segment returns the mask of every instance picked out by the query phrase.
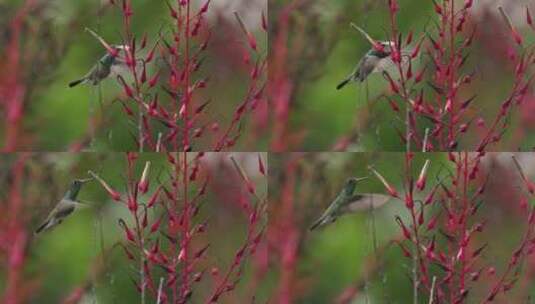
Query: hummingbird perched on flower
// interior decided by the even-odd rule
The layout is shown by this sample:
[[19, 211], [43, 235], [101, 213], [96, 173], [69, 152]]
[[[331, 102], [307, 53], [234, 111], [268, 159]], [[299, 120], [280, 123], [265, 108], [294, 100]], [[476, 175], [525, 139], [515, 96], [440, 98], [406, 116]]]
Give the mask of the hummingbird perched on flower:
[[35, 234], [38, 234], [42, 232], [50, 229], [60, 224], [64, 219], [75, 211], [75, 209], [81, 206], [81, 203], [76, 200], [82, 185], [94, 179], [92, 177], [87, 179], [76, 179], [72, 181], [69, 188], [60, 201], [50, 213], [44, 222], [36, 229]]
[[[111, 75], [117, 75], [124, 71], [127, 67], [125, 60], [120, 59], [118, 55], [115, 56], [107, 52], [92, 68], [86, 75], [79, 79], [68, 83], [69, 87], [73, 87], [79, 84], [87, 82], [93, 84], [91, 85], [96, 85], [106, 78]], [[130, 46], [126, 45], [115, 45], [114, 48], [120, 50], [128, 50]]]
[[390, 197], [386, 195], [378, 194], [354, 193], [356, 188], [357, 183], [368, 178], [364, 177], [362, 178], [351, 178], [347, 180], [343, 188], [334, 200], [324, 212], [319, 219], [314, 222], [310, 229], [311, 230], [333, 223], [341, 216], [345, 214], [368, 210], [380, 207], [388, 201]]

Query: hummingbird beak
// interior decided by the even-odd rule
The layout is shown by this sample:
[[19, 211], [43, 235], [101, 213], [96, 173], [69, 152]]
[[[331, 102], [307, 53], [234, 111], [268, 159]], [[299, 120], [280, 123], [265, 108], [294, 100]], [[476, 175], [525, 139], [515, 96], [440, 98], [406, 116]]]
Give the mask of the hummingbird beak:
[[360, 178], [355, 178], [355, 180], [357, 183], [364, 180], [368, 179], [368, 177], [362, 177]]
[[79, 179], [77, 180], [83, 184], [91, 181], [95, 179], [92, 177], [85, 179]]
[[373, 47], [374, 46], [378, 45], [378, 42], [375, 40], [367, 33], [361, 28], [353, 23], [351, 23], [351, 26], [361, 33], [370, 43]]

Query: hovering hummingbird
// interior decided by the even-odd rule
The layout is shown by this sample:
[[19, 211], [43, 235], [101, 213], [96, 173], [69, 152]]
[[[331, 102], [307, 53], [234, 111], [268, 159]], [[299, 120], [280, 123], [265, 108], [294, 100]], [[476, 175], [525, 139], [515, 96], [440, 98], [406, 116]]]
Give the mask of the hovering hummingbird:
[[354, 193], [357, 183], [367, 178], [366, 176], [362, 178], [351, 178], [347, 180], [342, 190], [318, 220], [316, 220], [309, 230], [313, 230], [317, 228], [334, 222], [341, 216], [345, 214], [358, 212], [380, 207], [390, 199], [388, 195], [376, 194]]
[[50, 213], [45, 221], [36, 229], [35, 234], [37, 234], [52, 228], [59, 224], [77, 208], [80, 207], [81, 203], [77, 201], [77, 197], [82, 185], [94, 179], [93, 178], [89, 178], [87, 179], [75, 179], [71, 184], [69, 188], [63, 197], [53, 210]]
[[[377, 41], [372, 38], [361, 28], [353, 24], [350, 24], [355, 28], [369, 41], [372, 46], [370, 50], [363, 56], [351, 74], [335, 87], [339, 90], [351, 82], [358, 81], [362, 82], [371, 74], [377, 72], [383, 72], [388, 68], [394, 64], [390, 57], [394, 43], [393, 41]], [[408, 56], [410, 53], [410, 49], [405, 49], [401, 51], [402, 59], [402, 63], [405, 64], [408, 60]], [[381, 47], [376, 47], [377, 44]]]
[[337, 85], [337, 90], [341, 90], [344, 86], [353, 81], [358, 81], [362, 82], [372, 73], [382, 71], [386, 68], [392, 64], [392, 62], [389, 57], [391, 53], [391, 46], [394, 44], [390, 41], [381, 41], [377, 42], [382, 46], [382, 50], [378, 50], [373, 47], [362, 57], [358, 64], [352, 73], [345, 79], [341, 83]]
[[[69, 83], [69, 87], [73, 87], [79, 84], [87, 82], [91, 83], [92, 85], [96, 85], [106, 78], [111, 75], [116, 75], [121, 73], [121, 71], [125, 70], [127, 67], [125, 60], [119, 58], [119, 56], [114, 56], [108, 52], [92, 67], [92, 68], [85, 76], [77, 80], [73, 81]], [[115, 45], [114, 48], [121, 50], [128, 50], [130, 46], [124, 45]]]

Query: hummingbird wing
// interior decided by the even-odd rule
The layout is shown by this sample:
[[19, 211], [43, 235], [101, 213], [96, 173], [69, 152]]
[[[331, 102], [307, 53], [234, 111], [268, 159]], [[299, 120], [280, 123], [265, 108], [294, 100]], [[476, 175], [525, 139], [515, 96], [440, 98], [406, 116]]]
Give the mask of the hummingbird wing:
[[[397, 66], [392, 60], [390, 56], [388, 56], [388, 57], [380, 59], [372, 73], [387, 71], [391, 70]], [[412, 49], [407, 49], [401, 50], [401, 63], [403, 68], [404, 68], [408, 65], [411, 58]]]
[[101, 81], [109, 76], [111, 71], [111, 66], [109, 65], [104, 64], [100, 62], [95, 65], [95, 66], [90, 74], [88, 78], [91, 80], [93, 85], [96, 85]]
[[356, 77], [360, 82], [363, 82], [371, 73], [375, 71], [377, 67], [383, 60], [379, 59], [378, 57], [366, 55], [360, 62]]
[[356, 194], [349, 199], [347, 204], [346, 204], [340, 208], [342, 213], [353, 213], [360, 212], [372, 209], [376, 209], [382, 206], [392, 198], [388, 195], [378, 194], [372, 194], [362, 193], [360, 194]]
[[[125, 74], [129, 73], [129, 68], [127, 65], [125, 60], [118, 58], [117, 57], [111, 66], [110, 71], [111, 76], [123, 75], [127, 75]], [[137, 64], [136, 68], [139, 69], [139, 67]]]
[[56, 208], [56, 216], [62, 219], [71, 214], [76, 209], [77, 203], [77, 202], [65, 199], [62, 199]]

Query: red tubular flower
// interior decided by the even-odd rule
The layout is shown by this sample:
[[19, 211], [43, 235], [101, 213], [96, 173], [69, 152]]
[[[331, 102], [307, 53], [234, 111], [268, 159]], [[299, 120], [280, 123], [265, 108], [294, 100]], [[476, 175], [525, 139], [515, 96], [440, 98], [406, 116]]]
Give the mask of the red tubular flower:
[[133, 91], [131, 87], [125, 82], [124, 78], [120, 75], [116, 76], [118, 77], [119, 83], [120, 81], [123, 87], [124, 92], [129, 98], [133, 98]]
[[399, 6], [397, 2], [397, 0], [389, 0], [389, 8], [391, 13], [394, 14], [398, 12], [399, 10]]
[[423, 167], [422, 168], [418, 179], [416, 183], [416, 185], [417, 189], [421, 191], [425, 188], [426, 182], [427, 172], [430, 161], [431, 160], [426, 160]]
[[412, 194], [409, 192], [408, 191], [405, 195], [405, 204], [408, 209], [412, 210], [414, 207], [414, 200]]
[[442, 15], [443, 14], [443, 10], [441, 5], [440, 5], [435, 1], [433, 0], [434, 7], [435, 11], [438, 15]]
[[208, 10], [209, 5], [211, 0], [207, 0], [202, 6], [200, 10], [199, 9], [199, 14], [205, 14]]
[[410, 232], [405, 225], [399, 216], [395, 216], [397, 217], [395, 219], [398, 224], [402, 230], [404, 237], [409, 240], [411, 239], [411, 234]]
[[392, 61], [397, 64], [399, 64], [401, 61], [401, 54], [398, 50], [394, 49], [391, 54]]
[[401, 249], [403, 253], [404, 256], [408, 258], [412, 258], [410, 257], [412, 256], [408, 249], [404, 247], [406, 246], [404, 246], [399, 242], [397, 242], [397, 243]]
[[249, 46], [255, 51], [257, 51], [257, 44], [256, 39], [253, 34], [249, 32], [247, 36], [248, 38]]
[[409, 31], [409, 33], [406, 38], [405, 44], [408, 45], [412, 43], [413, 37], [413, 31], [411, 31], [413, 30]]
[[434, 230], [438, 222], [438, 220], [439, 216], [437, 215], [433, 217], [432, 217], [427, 224], [427, 231], [429, 231]]
[[399, 113], [400, 110], [397, 104], [392, 99], [387, 97], [390, 105], [393, 111], [394, 111]]
[[246, 36], [249, 44], [249, 47], [256, 52], [257, 50], [257, 44], [256, 39], [252, 33], [247, 29], [243, 21], [240, 16], [237, 12], [234, 12], [235, 16], [242, 29]]
[[415, 83], [417, 84], [420, 83], [423, 78], [424, 74], [426, 70], [426, 67], [425, 67], [416, 75], [415, 79]]
[[116, 201], [120, 201], [121, 200], [121, 196], [120, 193], [115, 190], [110, 186], [101, 178], [93, 172], [92, 171], [88, 171], [88, 173], [98, 181], [105, 189], [111, 197], [112, 199]]
[[413, 75], [412, 70], [412, 61], [409, 61], [409, 65], [407, 70], [406, 75], [407, 80], [411, 79]]
[[432, 189], [432, 190], [426, 197], [424, 201], [424, 205], [428, 205], [432, 203], [437, 189], [438, 189], [438, 185]]
[[125, 17], [125, 18], [129, 19], [128, 18], [133, 15], [132, 5], [130, 0], [123, 0], [122, 5], [123, 3], [122, 7], [123, 13]]
[[131, 212], [136, 213], [138, 209], [138, 203], [135, 197], [130, 196], [128, 197], [127, 206], [128, 208]]
[[511, 34], [512, 34], [514, 39], [517, 44], [521, 46], [523, 43], [523, 38], [516, 29], [517, 28], [512, 28], [512, 30]]
[[468, 9], [472, 7], [473, 3], [473, 0], [465, 0], [465, 2], [464, 9]]
[[399, 88], [398, 86], [388, 73], [385, 72], [384, 75], [387, 79], [389, 82], [391, 91], [396, 94], [399, 94]]
[[138, 185], [138, 189], [140, 193], [144, 194], [148, 191], [149, 183], [148, 176], [150, 168], [151, 163], [149, 161], [145, 163], [145, 165], [144, 170], [143, 170], [141, 178]]
[[119, 225], [124, 229], [126, 236], [127, 240], [131, 241], [131, 242], [135, 243], [135, 238], [134, 234], [131, 230], [127, 225], [123, 219], [119, 219]]
[[372, 167], [367, 168], [372, 171], [378, 178], [383, 184], [385, 187], [390, 196], [391, 196], [395, 198], [399, 198], [399, 194], [398, 193], [393, 186], [390, 185], [383, 176]]

